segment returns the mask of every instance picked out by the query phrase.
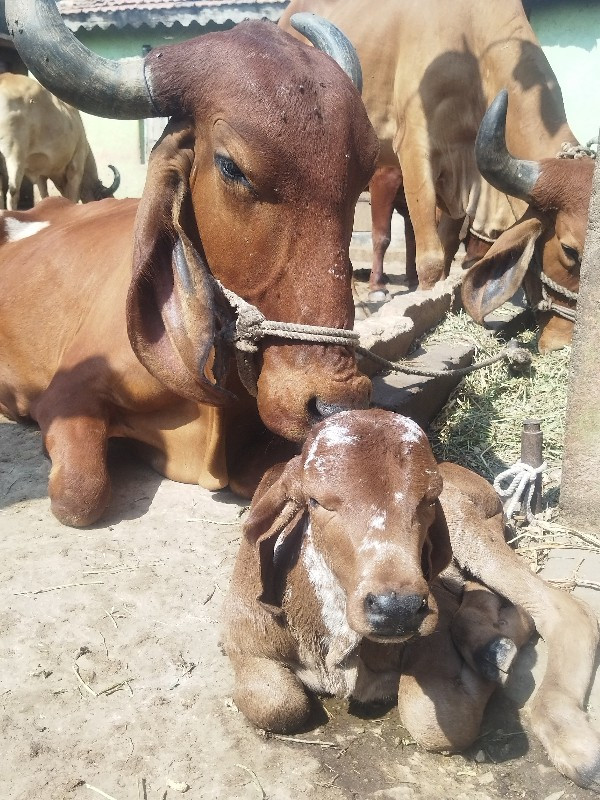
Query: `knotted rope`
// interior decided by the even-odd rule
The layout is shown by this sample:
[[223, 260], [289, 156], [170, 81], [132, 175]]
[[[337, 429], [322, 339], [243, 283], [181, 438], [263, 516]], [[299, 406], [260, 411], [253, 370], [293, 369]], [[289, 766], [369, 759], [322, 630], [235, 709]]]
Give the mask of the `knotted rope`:
[[560, 151], [557, 154], [556, 158], [569, 158], [576, 159], [589, 158], [596, 159], [596, 151], [592, 149], [592, 145], [598, 145], [598, 137], [597, 137], [588, 141], [586, 146], [575, 144], [568, 142], [562, 142]]
[[488, 366], [505, 358], [512, 364], [524, 365], [531, 363], [531, 355], [526, 349], [518, 347], [516, 340], [511, 340], [505, 348], [497, 355], [465, 367], [445, 370], [429, 370], [413, 366], [405, 362], [393, 362], [375, 354], [359, 345], [360, 336], [357, 332], [336, 328], [289, 323], [267, 320], [258, 309], [215, 280], [215, 285], [236, 313], [235, 320], [223, 328], [220, 335], [224, 340], [234, 345], [239, 376], [247, 391], [253, 396], [257, 396], [257, 370], [252, 356], [258, 351], [258, 342], [266, 337], [270, 337], [328, 345], [351, 347], [359, 354], [376, 362], [388, 370], [422, 377], [463, 376], [483, 367]]
[[[527, 521], [531, 522], [534, 516], [531, 509], [531, 502], [535, 487], [536, 478], [546, 469], [547, 465], [544, 461], [538, 468], [520, 461], [495, 477], [493, 484], [494, 488], [501, 498], [506, 498], [504, 505], [505, 515], [509, 520], [522, 503], [525, 490], [529, 487], [525, 501], [525, 510]], [[510, 481], [509, 485], [503, 489], [501, 484], [505, 481]]]
[[540, 269], [539, 277], [542, 284], [542, 300], [538, 302], [536, 309], [541, 312], [550, 311], [574, 323], [576, 319], [576, 309], [557, 304], [548, 294], [545, 288], [547, 286], [554, 291], [569, 300], [576, 302], [578, 298], [578, 293], [571, 291], [557, 283], [550, 278]]

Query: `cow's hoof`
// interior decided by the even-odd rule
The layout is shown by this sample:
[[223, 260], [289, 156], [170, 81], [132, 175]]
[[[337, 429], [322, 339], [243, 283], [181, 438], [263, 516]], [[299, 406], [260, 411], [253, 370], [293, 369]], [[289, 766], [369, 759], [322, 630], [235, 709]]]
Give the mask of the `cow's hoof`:
[[368, 298], [369, 302], [386, 302], [389, 298], [389, 292], [385, 289], [379, 289], [369, 292]]
[[513, 661], [518, 651], [514, 642], [509, 638], [499, 636], [489, 642], [478, 650], [474, 655], [474, 661], [481, 676], [487, 680], [504, 685], [509, 677], [509, 672]]

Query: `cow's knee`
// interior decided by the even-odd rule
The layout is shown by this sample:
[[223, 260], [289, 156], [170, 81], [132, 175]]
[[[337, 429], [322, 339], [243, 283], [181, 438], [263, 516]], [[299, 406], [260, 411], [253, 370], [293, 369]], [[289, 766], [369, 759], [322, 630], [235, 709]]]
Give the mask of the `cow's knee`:
[[416, 267], [419, 283], [419, 288], [423, 290], [433, 289], [434, 285], [445, 277], [445, 260], [443, 251], [439, 252], [432, 252], [417, 256]]
[[81, 527], [92, 524], [100, 518], [110, 500], [110, 480], [107, 467], [106, 456], [108, 432], [106, 419], [82, 415], [49, 417], [45, 412], [38, 421], [43, 433], [44, 445], [52, 463], [48, 488], [52, 512], [63, 524], [75, 527]]
[[446, 664], [441, 674], [436, 674], [436, 664], [432, 661], [426, 674], [419, 675], [418, 680], [411, 676], [401, 676], [398, 707], [402, 723], [419, 745], [430, 752], [459, 752], [470, 746], [479, 734], [484, 709], [494, 687], [475, 674], [467, 664], [462, 664], [451, 675]]
[[258, 728], [279, 733], [289, 733], [300, 729], [307, 721], [311, 712], [310, 701], [300, 681], [289, 669], [271, 660], [262, 658], [252, 658], [235, 665], [236, 681], [234, 696], [234, 702], [247, 719]]

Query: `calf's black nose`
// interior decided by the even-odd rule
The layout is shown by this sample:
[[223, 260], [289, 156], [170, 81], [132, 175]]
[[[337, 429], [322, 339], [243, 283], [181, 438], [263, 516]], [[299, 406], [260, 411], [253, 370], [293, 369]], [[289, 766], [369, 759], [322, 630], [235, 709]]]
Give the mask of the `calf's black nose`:
[[421, 624], [428, 610], [427, 597], [417, 594], [399, 594], [395, 592], [377, 595], [370, 593], [365, 598], [365, 610], [367, 621], [375, 633], [382, 636], [397, 636], [415, 632]]

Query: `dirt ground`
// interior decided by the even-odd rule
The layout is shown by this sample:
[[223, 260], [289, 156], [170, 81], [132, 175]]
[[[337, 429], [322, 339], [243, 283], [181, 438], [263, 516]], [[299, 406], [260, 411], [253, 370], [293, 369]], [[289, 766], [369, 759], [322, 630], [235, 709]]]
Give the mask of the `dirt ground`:
[[531, 800], [581, 800], [592, 795], [573, 786], [551, 767], [539, 745], [525, 734], [513, 706], [504, 697], [494, 700], [476, 745], [464, 756], [429, 755], [417, 748], [400, 726], [394, 708], [349, 709], [346, 703], [326, 701], [327, 714], [311, 730], [291, 739], [266, 738], [251, 729], [231, 701], [232, 673], [219, 645], [220, 612], [239, 539], [241, 506], [228, 491], [214, 493], [164, 480], [117, 447], [110, 457], [114, 496], [104, 523], [83, 531], [62, 527], [50, 513], [46, 492], [48, 469], [37, 429], [0, 420], [0, 562], [2, 566], [2, 600], [0, 608], [1, 800], [164, 800], [187, 799], [286, 800], [290, 798], [410, 800], [524, 798]]

